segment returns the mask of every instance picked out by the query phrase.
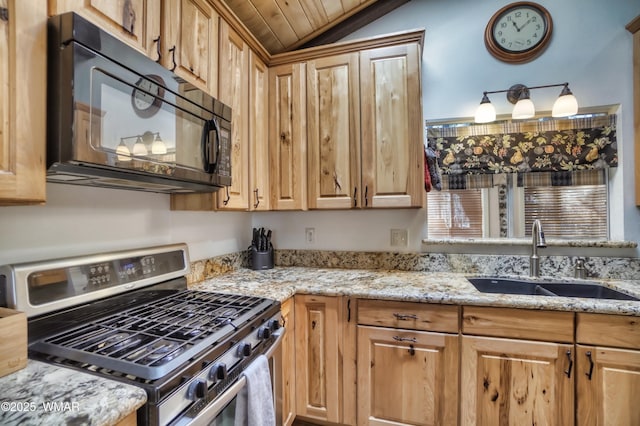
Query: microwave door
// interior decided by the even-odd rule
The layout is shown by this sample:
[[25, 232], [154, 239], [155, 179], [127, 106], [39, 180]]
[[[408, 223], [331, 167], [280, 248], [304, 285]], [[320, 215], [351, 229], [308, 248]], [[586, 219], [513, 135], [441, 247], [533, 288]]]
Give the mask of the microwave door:
[[[86, 161], [126, 168], [142, 172], [176, 176], [188, 179], [200, 180], [203, 173], [208, 173], [217, 158], [218, 137], [214, 137], [207, 150], [203, 150], [203, 128], [212, 128], [213, 114], [190, 100], [165, 89], [159, 76], [133, 76], [126, 80], [95, 67], [89, 118], [91, 125], [88, 133], [89, 143], [80, 143], [96, 155], [105, 156], [101, 158], [84, 157]], [[216, 134], [217, 125], [211, 130]]]

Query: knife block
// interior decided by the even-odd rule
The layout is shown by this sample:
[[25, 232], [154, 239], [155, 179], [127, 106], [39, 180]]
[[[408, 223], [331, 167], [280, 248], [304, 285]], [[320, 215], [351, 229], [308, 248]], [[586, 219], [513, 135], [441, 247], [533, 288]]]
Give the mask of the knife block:
[[256, 270], [261, 270], [272, 269], [274, 266], [274, 251], [272, 246], [266, 251], [258, 251], [253, 245], [250, 251], [250, 255], [251, 269]]
[[0, 378], [26, 367], [27, 363], [27, 323], [25, 313], [5, 308], [0, 308]]

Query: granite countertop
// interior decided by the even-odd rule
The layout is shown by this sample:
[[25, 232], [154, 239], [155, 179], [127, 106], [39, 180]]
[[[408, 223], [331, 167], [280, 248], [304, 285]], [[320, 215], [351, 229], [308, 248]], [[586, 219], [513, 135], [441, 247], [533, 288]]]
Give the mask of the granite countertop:
[[114, 425], [146, 403], [146, 392], [141, 388], [70, 369], [33, 360], [29, 360], [25, 368], [0, 379], [0, 422], [3, 426], [48, 425]]
[[[616, 314], [640, 316], [640, 302], [599, 299], [481, 293], [467, 281], [468, 274], [456, 273], [346, 269], [331, 269], [299, 267], [277, 267], [269, 270], [257, 271], [242, 269], [221, 275], [190, 285], [190, 289], [252, 295], [284, 301], [295, 294], [343, 295], [361, 298], [396, 300], [431, 303], [535, 309]], [[640, 298], [640, 280], [626, 281], [597, 279], [602, 284]], [[581, 281], [568, 278], [567, 281], [576, 282]]]

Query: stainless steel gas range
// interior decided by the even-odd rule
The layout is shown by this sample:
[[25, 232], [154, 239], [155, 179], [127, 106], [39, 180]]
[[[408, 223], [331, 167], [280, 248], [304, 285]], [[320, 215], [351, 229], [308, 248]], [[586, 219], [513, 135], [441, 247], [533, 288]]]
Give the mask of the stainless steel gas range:
[[188, 247], [183, 244], [163, 246], [4, 266], [0, 270], [0, 304], [28, 313], [29, 357], [113, 379], [144, 388], [149, 401], [138, 412], [138, 423], [155, 425], [214, 424], [222, 418], [233, 418], [234, 399], [244, 386], [243, 370], [262, 354], [268, 356], [272, 370], [278, 369], [273, 360], [284, 330], [280, 325], [280, 303], [266, 298], [188, 290], [185, 276], [189, 271]]

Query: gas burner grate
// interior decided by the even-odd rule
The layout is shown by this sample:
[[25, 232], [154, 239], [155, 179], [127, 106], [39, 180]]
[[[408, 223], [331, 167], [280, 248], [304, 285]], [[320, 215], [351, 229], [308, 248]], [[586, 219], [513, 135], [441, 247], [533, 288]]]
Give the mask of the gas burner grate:
[[50, 355], [66, 357], [76, 361], [89, 363], [147, 379], [159, 378], [203, 349], [223, 340], [273, 304], [271, 300], [256, 297], [185, 290], [143, 305], [113, 313], [109, 316], [80, 326], [34, 343], [31, 348]]

